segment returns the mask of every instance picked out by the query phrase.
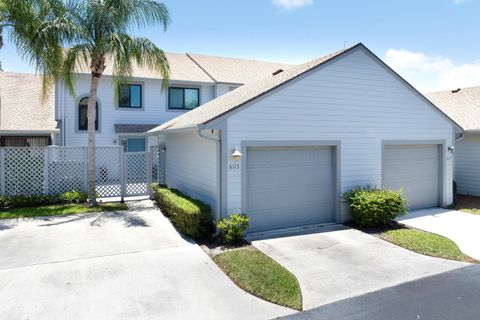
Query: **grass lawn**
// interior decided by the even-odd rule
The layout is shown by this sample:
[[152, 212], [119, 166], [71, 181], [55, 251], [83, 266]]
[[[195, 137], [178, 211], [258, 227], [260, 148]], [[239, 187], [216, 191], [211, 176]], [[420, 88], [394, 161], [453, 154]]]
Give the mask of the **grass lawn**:
[[459, 195], [457, 197], [457, 201], [456, 210], [469, 213], [476, 214], [480, 215], [480, 197], [473, 196]]
[[28, 207], [9, 209], [4, 211], [0, 211], [0, 219], [20, 218], [42, 216], [56, 216], [77, 214], [84, 213], [91, 213], [109, 211], [114, 211], [127, 210], [128, 208], [127, 204], [123, 203], [104, 203], [94, 207], [90, 207], [86, 205], [82, 204], [58, 205], [53, 205], [34, 207]]
[[392, 243], [415, 252], [430, 256], [466, 262], [478, 263], [479, 262], [462, 253], [456, 244], [452, 241], [444, 237], [431, 233], [419, 230], [406, 228], [401, 228], [399, 229], [389, 230], [378, 234], [379, 237]]
[[297, 280], [294, 275], [272, 259], [255, 248], [249, 247], [248, 248], [233, 250], [216, 255], [213, 259], [238, 286], [258, 297], [271, 302], [298, 310], [302, 310], [302, 300], [301, 291]]

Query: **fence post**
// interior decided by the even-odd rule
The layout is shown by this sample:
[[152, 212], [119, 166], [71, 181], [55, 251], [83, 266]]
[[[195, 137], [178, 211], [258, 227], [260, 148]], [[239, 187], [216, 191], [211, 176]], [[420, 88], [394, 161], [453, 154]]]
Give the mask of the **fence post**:
[[49, 163], [49, 147], [45, 147], [44, 150], [44, 170], [43, 168], [44, 174], [44, 188], [43, 193], [46, 195], [50, 194], [49, 193], [49, 175], [48, 171]]
[[5, 187], [5, 171], [6, 173], [5, 166], [5, 150], [4, 148], [0, 148], [0, 193], [1, 195], [5, 195], [6, 192]]
[[150, 198], [151, 199], [153, 199], [153, 195], [151, 187], [152, 181], [153, 170], [152, 161], [153, 153], [151, 148], [150, 152], [147, 153], [147, 166], [146, 164], [147, 175], [146, 179], [147, 185], [147, 191]]
[[122, 204], [124, 201], [126, 190], [126, 177], [125, 179], [126, 172], [125, 170], [126, 166], [125, 161], [126, 163], [126, 158], [125, 156], [123, 147], [119, 147], [120, 167], [120, 174], [121, 194], [121, 200]]
[[163, 143], [159, 151], [160, 152], [159, 159], [159, 171], [161, 174], [161, 178], [159, 173], [159, 180], [161, 180], [160, 184], [166, 185], [166, 151], [167, 153], [166, 145]]

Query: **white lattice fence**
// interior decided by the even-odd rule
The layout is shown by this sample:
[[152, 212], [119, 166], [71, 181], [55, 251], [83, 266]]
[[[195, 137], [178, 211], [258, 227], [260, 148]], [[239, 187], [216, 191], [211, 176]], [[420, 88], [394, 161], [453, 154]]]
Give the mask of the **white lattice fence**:
[[[0, 194], [13, 195], [25, 195], [58, 194], [71, 190], [78, 190], [87, 191], [87, 147], [66, 147], [50, 146], [39, 148], [0, 148]], [[152, 181], [164, 183], [164, 173], [165, 147], [161, 145], [152, 148], [150, 152], [130, 153], [124, 153], [122, 147], [96, 147], [96, 180], [98, 197], [119, 197], [131, 195], [147, 195], [149, 190], [148, 184]]]

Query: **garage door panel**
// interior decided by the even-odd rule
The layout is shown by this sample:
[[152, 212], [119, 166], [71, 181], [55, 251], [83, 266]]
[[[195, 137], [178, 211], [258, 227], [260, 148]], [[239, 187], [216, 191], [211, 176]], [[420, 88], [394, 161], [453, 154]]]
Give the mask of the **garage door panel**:
[[333, 165], [331, 148], [327, 147], [317, 148], [313, 147], [297, 148], [247, 148], [247, 189], [246, 193], [247, 199], [247, 213], [251, 220], [250, 232], [278, 228], [282, 228], [331, 221], [333, 216]]
[[439, 154], [437, 145], [420, 145], [416, 146], [386, 146], [384, 150], [383, 163], [383, 186], [393, 190], [398, 190], [403, 189], [403, 195], [407, 200], [410, 209], [417, 209], [435, 207], [439, 205]]

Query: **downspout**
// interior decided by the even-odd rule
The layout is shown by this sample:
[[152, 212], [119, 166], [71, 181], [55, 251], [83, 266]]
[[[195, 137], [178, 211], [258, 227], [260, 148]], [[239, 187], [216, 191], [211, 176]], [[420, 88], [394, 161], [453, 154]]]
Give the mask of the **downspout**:
[[[221, 130], [219, 130], [219, 134], [217, 138], [209, 136], [205, 136], [201, 131], [205, 129], [200, 125], [197, 130], [197, 134], [200, 138], [208, 140], [213, 142], [216, 144], [217, 154], [217, 201], [216, 199], [217, 205], [217, 209], [215, 215], [215, 219], [218, 220], [221, 218], [222, 202], [222, 157], [221, 134]], [[213, 133], [213, 128], [212, 131]]]

